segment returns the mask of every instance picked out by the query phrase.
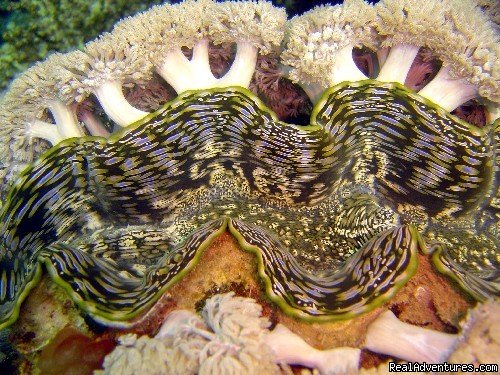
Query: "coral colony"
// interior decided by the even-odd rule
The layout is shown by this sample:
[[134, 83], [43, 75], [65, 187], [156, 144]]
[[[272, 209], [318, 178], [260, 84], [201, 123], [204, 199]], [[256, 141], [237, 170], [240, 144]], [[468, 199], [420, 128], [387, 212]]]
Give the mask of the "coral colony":
[[2, 27], [0, 31], [0, 92], [8, 86], [14, 75], [26, 70], [33, 62], [45, 58], [52, 51], [68, 51], [73, 49], [77, 46], [83, 46], [85, 42], [96, 37], [104, 30], [110, 30], [116, 21], [126, 16], [146, 9], [153, 5], [164, 2], [159, 0], [110, 0], [106, 1], [94, 0], [22, 0], [18, 1], [0, 1], [0, 12], [2, 19]]
[[[83, 313], [106, 327], [128, 328], [153, 309], [159, 299], [201, 263], [204, 251], [225, 231], [232, 234], [241, 248], [252, 254], [263, 299], [294, 319], [309, 323], [349, 320], [389, 302], [415, 273], [420, 255], [430, 257], [436, 269], [480, 304], [465, 328], [455, 336], [407, 325], [387, 311], [374, 322], [366, 338], [366, 348], [406, 360], [444, 361], [478, 329], [498, 318], [499, 274], [499, 208], [498, 167], [499, 39], [493, 20], [495, 6], [464, 0], [388, 0], [372, 5], [360, 0], [346, 0], [343, 5], [319, 7], [288, 21], [284, 10], [265, 2], [218, 2], [202, 0], [159, 6], [117, 23], [112, 31], [87, 44], [84, 49], [51, 56], [18, 76], [0, 102], [0, 176], [2, 180], [0, 222], [0, 328], [11, 326], [22, 312], [24, 302], [46, 272]], [[317, 369], [321, 374], [356, 372], [359, 366], [360, 348], [315, 349], [281, 323], [273, 327], [254, 300], [228, 293], [207, 298], [200, 315], [188, 310], [175, 310], [167, 316], [159, 332], [144, 336], [123, 335], [114, 351], [106, 357], [101, 373], [271, 373], [287, 371], [289, 363]], [[412, 350], [401, 336], [415, 331], [432, 343]], [[306, 124], [292, 123], [306, 113]]]

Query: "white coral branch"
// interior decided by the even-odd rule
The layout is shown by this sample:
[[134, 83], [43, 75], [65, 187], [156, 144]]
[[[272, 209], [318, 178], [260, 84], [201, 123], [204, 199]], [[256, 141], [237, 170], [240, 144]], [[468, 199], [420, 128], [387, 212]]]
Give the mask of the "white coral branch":
[[469, 100], [478, 96], [478, 90], [476, 86], [470, 83], [464, 78], [454, 78], [450, 76], [450, 72], [448, 68], [443, 66], [435, 77], [423, 88], [419, 92], [420, 95], [438, 104], [447, 111], [451, 111]]
[[180, 49], [175, 49], [167, 53], [165, 57], [162, 65], [156, 68], [157, 72], [179, 93], [190, 90], [234, 86], [239, 86], [248, 88], [255, 69], [257, 58], [257, 48], [248, 43], [243, 41], [237, 42], [237, 49], [235, 58], [229, 71], [222, 77], [218, 79], [214, 77], [209, 64], [208, 40], [203, 40], [196, 43], [193, 49], [193, 55], [191, 59], [187, 59]]
[[280, 367], [287, 369], [287, 364], [297, 364], [318, 369], [322, 375], [354, 373], [358, 370], [360, 349], [350, 348], [337, 348], [323, 351], [313, 348], [298, 336], [279, 323], [273, 331], [268, 330], [270, 323], [268, 319], [261, 316], [263, 308], [252, 299], [234, 296], [234, 292], [221, 295], [217, 295], [207, 300], [202, 313], [203, 319], [191, 311], [179, 310], [171, 312], [154, 338], [145, 338], [127, 337], [120, 340], [122, 344], [104, 360], [104, 370], [96, 374], [126, 374], [129, 368], [141, 368], [136, 364], [130, 366], [130, 362], [147, 360], [160, 362], [151, 364], [151, 370], [143, 374], [152, 374], [157, 369], [167, 367], [165, 374], [191, 373], [208, 374], [238, 373], [258, 374], [262, 373], [269, 374], [280, 373]]
[[406, 323], [400, 321], [390, 310], [380, 315], [369, 327], [367, 333], [365, 347], [373, 352], [389, 355], [401, 359], [409, 361], [433, 363], [442, 363], [448, 356], [456, 344], [458, 339], [458, 335], [448, 334], [416, 326]]
[[139, 120], [150, 113], [139, 110], [131, 105], [125, 98], [123, 94], [121, 81], [109, 81], [100, 85], [93, 90], [105, 112], [114, 122], [123, 127], [131, 124]]
[[247, 42], [242, 41], [237, 43], [237, 49], [235, 58], [229, 71], [222, 77], [218, 80], [217, 87], [232, 86], [239, 86], [248, 88], [255, 69], [257, 58], [257, 48]]
[[51, 145], [55, 145], [64, 139], [57, 129], [56, 125], [36, 119], [28, 123], [27, 131], [27, 135], [33, 138], [40, 138], [48, 141]]
[[48, 102], [48, 107], [56, 124], [50, 123], [36, 119], [29, 122], [28, 127], [27, 134], [32, 137], [36, 137], [44, 139], [54, 145], [65, 139], [82, 136], [83, 133], [79, 126], [74, 112], [66, 105], [60, 101], [55, 100]]
[[419, 47], [408, 44], [397, 44], [391, 48], [381, 69], [376, 79], [383, 82], [397, 82], [403, 85], [405, 81], [412, 64], [419, 50]]
[[266, 338], [266, 344], [271, 347], [276, 357], [277, 362], [300, 365], [311, 368], [315, 368], [323, 375], [357, 373], [359, 366], [359, 361], [361, 350], [356, 348], [344, 347], [336, 348], [328, 350], [319, 350], [314, 348], [308, 344], [300, 337], [281, 324], [278, 324], [275, 328]]

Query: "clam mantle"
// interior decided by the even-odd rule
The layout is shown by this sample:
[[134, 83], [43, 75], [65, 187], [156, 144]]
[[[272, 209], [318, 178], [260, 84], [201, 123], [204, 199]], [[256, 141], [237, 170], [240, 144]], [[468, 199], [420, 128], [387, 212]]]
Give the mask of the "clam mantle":
[[[287, 22], [283, 11], [266, 3], [187, 2], [177, 5], [164, 5], [119, 23], [112, 32], [87, 45], [85, 50], [49, 58], [17, 79], [3, 100], [2, 120], [15, 121], [3, 133], [12, 145], [25, 151], [18, 159], [36, 158], [12, 183], [0, 213], [0, 327], [14, 323], [23, 300], [38, 281], [44, 268], [69, 294], [75, 303], [100, 322], [124, 327], [136, 316], [145, 312], [171, 286], [195, 266], [205, 248], [222, 232], [229, 229], [242, 248], [254, 254], [267, 296], [289, 314], [309, 321], [347, 319], [373, 309], [388, 300], [415, 273], [418, 251], [431, 253], [437, 269], [447, 274], [479, 301], [498, 294], [498, 120], [479, 128], [448, 112], [472, 98], [484, 98], [496, 109], [498, 79], [484, 72], [458, 78], [446, 52], [434, 46], [444, 64], [433, 80], [417, 93], [405, 85], [405, 78], [420, 47], [433, 48], [409, 37], [410, 48], [389, 32], [386, 10], [396, 3], [388, 0], [377, 8], [360, 1], [349, 1], [342, 6], [321, 8]], [[280, 50], [291, 79], [301, 84], [314, 103], [308, 126], [284, 123], [249, 89], [258, 58]], [[127, 83], [146, 84], [155, 73], [165, 79], [178, 96], [151, 114], [131, 105], [122, 92]], [[369, 79], [352, 61], [352, 47], [360, 45], [374, 49], [389, 44], [391, 49], [378, 75]], [[213, 76], [209, 62], [210, 44], [234, 43], [235, 55], [230, 69], [219, 77]], [[114, 126], [113, 130], [96, 116], [77, 117], [73, 105], [94, 96]], [[26, 147], [35, 138], [47, 140], [53, 146], [40, 155]], [[488, 47], [484, 39], [466, 41], [478, 51]], [[439, 96], [436, 89], [445, 81], [451, 84], [448, 95]], [[487, 52], [473, 56], [463, 64], [478, 65]], [[392, 61], [406, 58], [406, 73], [401, 73]], [[172, 42], [157, 46], [150, 42], [168, 38]], [[435, 1], [447, 10], [453, 1]], [[161, 14], [161, 25], [147, 26]], [[420, 15], [404, 9], [416, 23]], [[186, 58], [182, 48], [191, 48]], [[449, 98], [458, 87], [460, 94]], [[480, 9], [471, 5], [479, 17]]]

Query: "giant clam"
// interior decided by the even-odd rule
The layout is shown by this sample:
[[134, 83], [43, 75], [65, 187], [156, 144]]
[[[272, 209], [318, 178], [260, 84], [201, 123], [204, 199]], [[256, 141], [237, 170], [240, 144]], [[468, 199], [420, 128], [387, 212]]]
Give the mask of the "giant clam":
[[[243, 249], [254, 253], [267, 296], [288, 314], [309, 321], [347, 319], [373, 309], [392, 297], [415, 271], [418, 251], [433, 253], [434, 264], [478, 300], [498, 295], [498, 121], [478, 128], [448, 112], [471, 98], [484, 97], [493, 113], [498, 96], [497, 60], [493, 57], [497, 38], [488, 19], [473, 2], [457, 7], [456, 1], [435, 1], [432, 19], [426, 25], [417, 1], [385, 1], [376, 8], [361, 1], [348, 1], [342, 6], [320, 8], [287, 22], [285, 13], [267, 3], [214, 3], [209, 0], [161, 6], [117, 24], [114, 31], [87, 45], [84, 51], [54, 55], [17, 79], [3, 99], [4, 175], [13, 175], [17, 164], [36, 157], [11, 183], [0, 212], [0, 328], [15, 322], [22, 302], [37, 282], [44, 268], [82, 310], [108, 325], [126, 326], [132, 318], [147, 311], [162, 294], [195, 266], [204, 250], [222, 232], [229, 229]], [[283, 122], [248, 88], [259, 56], [276, 54], [282, 48], [281, 60], [291, 79], [300, 83], [315, 103], [308, 126]], [[146, 84], [155, 71], [177, 92], [177, 97], [150, 114], [131, 106], [121, 91], [126, 84]], [[420, 47], [427, 47], [445, 62], [435, 78], [417, 93], [403, 84]], [[352, 58], [353, 47], [392, 47], [378, 75], [370, 79], [356, 67]], [[236, 55], [229, 71], [217, 79], [209, 69], [209, 44], [236, 43]], [[85, 100], [93, 94], [118, 130], [108, 137], [109, 127], [96, 117], [76, 118], [74, 104]], [[464, 14], [475, 14], [479, 38], [457, 30], [455, 25], [466, 22]], [[42, 138], [54, 145], [39, 156], [32, 148], [32, 138]], [[433, 32], [457, 44], [446, 50]]]

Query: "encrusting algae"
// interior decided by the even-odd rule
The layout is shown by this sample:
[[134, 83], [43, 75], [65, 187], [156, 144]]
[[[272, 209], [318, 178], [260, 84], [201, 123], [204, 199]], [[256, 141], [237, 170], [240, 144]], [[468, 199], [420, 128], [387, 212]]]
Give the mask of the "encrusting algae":
[[[87, 337], [71, 349], [74, 354], [98, 342], [103, 357], [111, 340], [119, 346], [104, 358], [102, 373], [281, 373], [308, 367], [322, 374], [355, 373], [380, 364], [377, 352], [399, 360], [421, 360], [385, 346], [383, 334], [390, 326], [439, 338], [428, 361], [445, 362], [457, 341], [460, 318], [479, 300], [477, 310], [497, 308], [499, 273], [499, 49], [494, 7], [471, 0], [384, 0], [374, 6], [361, 0], [348, 0], [342, 5], [318, 7], [289, 21], [284, 10], [266, 2], [185, 1], [177, 5], [163, 4], [117, 23], [113, 30], [86, 44], [82, 50], [53, 54], [18, 77], [0, 101], [0, 197], [0, 328], [11, 330], [11, 341], [28, 355], [24, 370], [43, 368], [65, 345], [51, 346], [58, 336], [37, 333], [53, 322], [47, 302], [48, 319], [30, 319], [30, 301], [44, 293], [36, 284], [53, 282], [71, 303], [71, 318], [59, 320], [80, 328]], [[474, 326], [491, 326], [494, 314], [475, 313]], [[23, 333], [29, 332], [39, 346], [23, 345]], [[50, 344], [38, 355], [41, 342]], [[446, 333], [428, 332], [429, 327]]]

